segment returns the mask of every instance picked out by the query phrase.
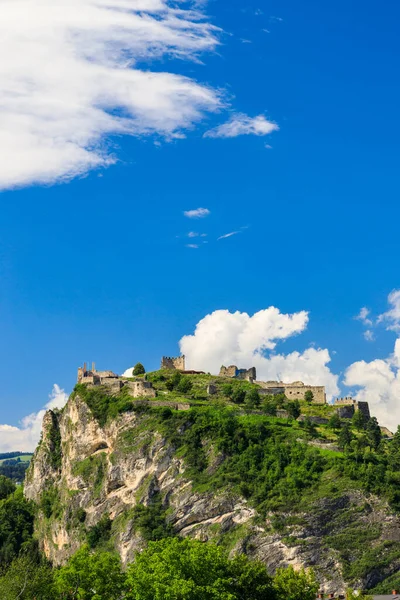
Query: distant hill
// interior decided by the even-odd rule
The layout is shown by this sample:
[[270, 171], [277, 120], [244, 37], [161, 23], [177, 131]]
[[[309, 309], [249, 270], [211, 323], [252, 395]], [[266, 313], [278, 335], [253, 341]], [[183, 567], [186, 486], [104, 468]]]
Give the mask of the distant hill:
[[26, 470], [29, 465], [33, 455], [33, 453], [26, 453], [15, 451], [16, 452], [0, 453], [0, 475], [3, 475], [18, 483], [24, 480]]

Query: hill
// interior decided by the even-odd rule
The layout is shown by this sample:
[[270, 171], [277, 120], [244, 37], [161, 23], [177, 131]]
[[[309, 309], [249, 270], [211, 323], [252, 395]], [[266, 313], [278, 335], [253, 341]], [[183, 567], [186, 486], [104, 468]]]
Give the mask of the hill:
[[338, 418], [332, 406], [289, 401], [283, 396], [259, 396], [257, 384], [201, 374], [183, 375], [165, 370], [146, 375], [157, 391], [154, 399], [134, 400], [125, 388], [113, 396], [105, 387], [77, 385], [63, 411], [46, 413], [42, 439], [27, 473], [24, 494], [38, 506], [35, 529], [46, 555], [57, 564], [62, 564], [86, 541], [91, 547], [116, 548], [125, 564], [149, 541], [172, 535], [215, 541], [233, 554], [241, 552], [262, 560], [272, 574], [279, 565], [312, 566], [326, 591], [341, 592], [346, 586], [387, 591], [400, 583], [397, 573], [400, 562], [400, 523], [397, 512], [399, 508], [400, 433], [390, 441], [383, 438], [375, 419], [365, 422], [357, 412], [353, 423]]

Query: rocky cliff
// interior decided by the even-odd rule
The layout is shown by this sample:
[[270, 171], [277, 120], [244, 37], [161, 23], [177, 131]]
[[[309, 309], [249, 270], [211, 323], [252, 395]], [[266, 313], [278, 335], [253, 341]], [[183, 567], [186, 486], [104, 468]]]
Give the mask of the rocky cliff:
[[[84, 399], [75, 393], [61, 413], [47, 412], [44, 421], [42, 438], [27, 474], [24, 494], [38, 505], [37, 534], [47, 556], [56, 564], [61, 564], [85, 542], [89, 532], [106, 519], [109, 527], [108, 543], [117, 549], [125, 564], [146, 543], [134, 512], [136, 505], [151, 506], [156, 497], [160, 502], [164, 521], [175, 534], [220, 542], [231, 552], [244, 552], [262, 560], [272, 573], [279, 565], [313, 566], [325, 591], [343, 591], [349, 581], [356, 587], [371, 588], [400, 567], [400, 555], [394, 551], [400, 539], [400, 525], [398, 517], [391, 512], [384, 501], [353, 486], [348, 487], [332, 478], [332, 473], [324, 474], [318, 488], [305, 491], [306, 500], [291, 510], [258, 512], [234, 487], [215, 486], [211, 489], [193, 482], [183, 454], [173, 440], [167, 439], [148, 411], [132, 410], [121, 413], [101, 425]], [[217, 451], [205, 437], [201, 442], [207, 456], [206, 476], [212, 476], [224, 461], [224, 454]], [[371, 550], [375, 567], [363, 566], [364, 553]], [[188, 412], [188, 422], [175, 432], [178, 439], [191, 424]]]

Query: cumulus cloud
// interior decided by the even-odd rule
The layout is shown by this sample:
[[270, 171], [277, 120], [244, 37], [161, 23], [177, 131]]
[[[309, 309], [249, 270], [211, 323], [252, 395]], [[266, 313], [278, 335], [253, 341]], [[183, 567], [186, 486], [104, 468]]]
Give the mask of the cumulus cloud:
[[254, 117], [239, 113], [234, 115], [229, 121], [210, 130], [204, 133], [204, 137], [217, 138], [229, 138], [236, 137], [240, 135], [248, 135], [250, 134], [260, 136], [267, 135], [280, 129], [277, 124], [267, 120], [265, 116], [261, 115]]
[[185, 336], [180, 341], [180, 351], [186, 355], [188, 368], [208, 371], [217, 374], [221, 365], [237, 364], [239, 367], [248, 368], [254, 365], [257, 369], [257, 377], [261, 380], [280, 380], [288, 382], [298, 380], [317, 385], [326, 385], [328, 399], [338, 394], [337, 376], [332, 373], [329, 368], [330, 356], [328, 350], [309, 348], [302, 353], [276, 354], [272, 352], [279, 341], [301, 333], [306, 329], [309, 319], [308, 313], [304, 311], [291, 314], [281, 313], [276, 307], [270, 307], [251, 315], [237, 311], [232, 313], [227, 310], [217, 310], [205, 317], [197, 323], [194, 334]]
[[25, 451], [29, 452], [34, 450], [40, 438], [42, 422], [45, 412], [49, 409], [62, 408], [66, 403], [68, 399], [68, 394], [55, 383], [49, 396], [49, 400], [43, 409], [36, 413], [33, 413], [23, 418], [19, 427], [12, 426], [5, 424], [0, 424], [0, 452], [19, 451]]
[[184, 216], [188, 218], [202, 218], [206, 217], [210, 215], [210, 210], [206, 208], [201, 208], [200, 206], [200, 208], [184, 211]]
[[350, 387], [360, 388], [356, 395], [356, 400], [369, 402], [371, 412], [378, 420], [380, 424], [386, 426], [391, 430], [395, 429], [400, 422], [400, 339], [396, 339], [394, 351], [387, 359], [376, 359], [370, 362], [363, 361], [358, 361], [354, 363], [346, 370], [344, 383]]
[[165, 58], [198, 60], [200, 53], [214, 50], [218, 44], [218, 29], [206, 20], [200, 10], [187, 4], [170, 3], [166, 0], [72, 0], [62, 3], [57, 0], [2, 0], [0, 26], [0, 162], [0, 189], [40, 182], [51, 183], [84, 173], [93, 168], [112, 164], [116, 159], [105, 140], [111, 136], [124, 134], [138, 136], [157, 134], [167, 139], [184, 137], [184, 132], [201, 120], [206, 112], [218, 110], [224, 104], [217, 91], [190, 78], [158, 69], [150, 70], [143, 66], [160, 58], [165, 66]]
[[400, 290], [393, 290], [388, 297], [388, 302], [391, 307], [388, 311], [382, 314], [378, 318], [378, 323], [382, 323], [386, 324], [386, 329], [391, 330], [398, 332], [400, 331]]

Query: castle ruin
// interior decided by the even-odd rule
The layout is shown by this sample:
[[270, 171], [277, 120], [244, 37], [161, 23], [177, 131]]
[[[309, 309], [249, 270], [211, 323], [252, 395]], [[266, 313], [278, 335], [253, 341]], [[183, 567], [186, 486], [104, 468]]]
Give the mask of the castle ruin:
[[359, 410], [364, 416], [368, 420], [370, 419], [370, 415], [369, 406], [368, 402], [362, 401], [358, 401], [349, 396], [344, 398], [339, 398], [334, 401], [334, 405], [337, 409], [337, 412], [340, 418], [352, 418], [356, 410]]
[[313, 404], [326, 404], [326, 395], [324, 386], [317, 386], [307, 385], [300, 381], [296, 381], [291, 383], [287, 383], [275, 381], [269, 381], [265, 382], [261, 381], [256, 381], [254, 382], [262, 388], [258, 391], [261, 395], [265, 395], [272, 394], [270, 395], [284, 394], [290, 400], [304, 400], [307, 391], [311, 391], [313, 395]]
[[90, 387], [99, 386], [104, 386], [109, 394], [117, 394], [124, 388], [126, 388], [131, 396], [135, 398], [145, 397], [148, 398], [152, 398], [156, 397], [156, 392], [151, 382], [142, 379], [137, 381], [131, 381], [121, 377], [111, 371], [97, 371], [95, 367], [95, 363], [92, 363], [92, 367], [89, 371], [85, 362], [83, 366], [78, 368], [77, 383], [80, 384], [84, 384]]
[[179, 357], [162, 357], [161, 364], [161, 369], [177, 370], [181, 371], [185, 371], [185, 356], [183, 355]]
[[221, 365], [219, 376], [233, 378], [237, 379], [246, 380], [252, 383], [256, 380], [256, 368], [252, 367], [249, 369], [240, 369], [235, 365], [231, 365], [227, 367]]

